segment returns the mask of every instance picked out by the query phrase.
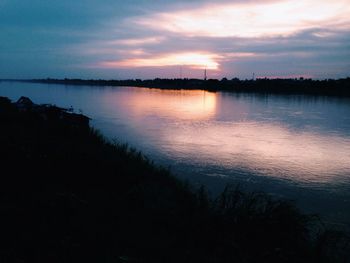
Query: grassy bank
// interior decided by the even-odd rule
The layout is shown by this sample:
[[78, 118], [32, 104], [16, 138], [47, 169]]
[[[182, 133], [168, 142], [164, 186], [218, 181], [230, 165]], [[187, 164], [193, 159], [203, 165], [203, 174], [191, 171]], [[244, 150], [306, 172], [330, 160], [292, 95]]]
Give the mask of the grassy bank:
[[195, 191], [185, 183], [173, 177], [169, 171], [156, 166], [140, 153], [125, 146], [112, 144], [90, 127], [83, 116], [73, 115], [56, 107], [47, 106], [39, 108], [35, 105], [23, 107], [0, 97], [0, 153], [1, 163], [0, 192], [0, 262], [346, 262], [348, 244], [345, 236], [340, 233], [323, 229], [316, 217], [302, 214], [291, 202], [273, 199], [262, 193], [246, 193], [230, 186], [215, 200], [210, 199], [203, 188]]

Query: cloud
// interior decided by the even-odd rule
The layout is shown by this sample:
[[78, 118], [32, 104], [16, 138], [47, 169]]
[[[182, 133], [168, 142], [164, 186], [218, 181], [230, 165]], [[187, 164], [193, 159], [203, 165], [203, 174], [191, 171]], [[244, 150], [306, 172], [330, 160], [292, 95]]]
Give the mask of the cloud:
[[127, 59], [119, 61], [109, 61], [101, 62], [98, 66], [109, 68], [130, 67], [152, 67], [175, 66], [188, 66], [194, 68], [198, 68], [202, 69], [206, 68], [214, 70], [218, 70], [219, 64], [217, 61], [220, 57], [215, 54], [197, 52], [195, 53], [182, 53], [168, 54], [161, 56], [149, 58], [135, 58]]
[[336, 1], [324, 0], [311, 0], [301, 1], [283, 0], [276, 2], [256, 2], [225, 4], [210, 4], [191, 10], [184, 10], [172, 12], [165, 12], [137, 18], [135, 20], [137, 24], [155, 29], [163, 30], [194, 37], [195, 36], [224, 37], [234, 36], [241, 37], [257, 37], [288, 36], [310, 28], [327, 27], [350, 29], [349, 22], [350, 6], [348, 0], [340, 0]]
[[0, 71], [3, 78], [20, 76], [33, 77], [44, 75], [52, 77], [61, 76], [71, 77], [84, 76], [91, 78], [123, 76], [129, 78], [140, 77], [144, 78], [170, 76], [178, 73], [178, 66], [182, 65], [187, 74], [202, 76], [204, 66], [210, 70], [209, 74], [216, 77], [233, 76], [250, 77], [252, 72], [274, 75], [278, 74], [291, 75], [311, 74], [318, 77], [327, 76], [336, 77], [347, 76], [350, 68], [349, 56], [350, 44], [350, 20], [347, 15], [350, 11], [348, 0], [329, 1], [325, 0], [308, 0], [296, 2], [289, 0], [234, 0], [223, 0], [214, 2], [207, 0], [179, 1], [169, 0], [140, 0], [120, 1], [116, 0], [52, 1], [34, 0], [30, 1], [16, 0], [0, 0]]
[[120, 39], [112, 41], [109, 42], [110, 45], [118, 45], [135, 46], [151, 44], [159, 44], [165, 38], [163, 37], [147, 37], [145, 38], [138, 38], [124, 39]]

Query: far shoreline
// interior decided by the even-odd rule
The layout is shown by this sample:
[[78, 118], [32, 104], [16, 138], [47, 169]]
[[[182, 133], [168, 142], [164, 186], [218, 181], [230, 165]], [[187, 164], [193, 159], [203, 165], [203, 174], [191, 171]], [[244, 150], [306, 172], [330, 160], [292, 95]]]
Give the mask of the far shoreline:
[[147, 80], [135, 79], [122, 80], [84, 79], [56, 79], [52, 78], [40, 79], [2, 79], [1, 81], [9, 81], [33, 83], [92, 86], [107, 86], [111, 87], [122, 86], [127, 86], [147, 88], [154, 88], [168, 90], [204, 90], [214, 92], [225, 91], [223, 92], [242, 93], [277, 94], [286, 95], [300, 95], [321, 96], [344, 97], [350, 97], [350, 77], [338, 79], [315, 80], [302, 78], [288, 79], [270, 79], [266, 78], [260, 79], [241, 80], [237, 78], [230, 79], [224, 78], [220, 80], [216, 79], [210, 79], [206, 80], [200, 79], [163, 79], [159, 78]]

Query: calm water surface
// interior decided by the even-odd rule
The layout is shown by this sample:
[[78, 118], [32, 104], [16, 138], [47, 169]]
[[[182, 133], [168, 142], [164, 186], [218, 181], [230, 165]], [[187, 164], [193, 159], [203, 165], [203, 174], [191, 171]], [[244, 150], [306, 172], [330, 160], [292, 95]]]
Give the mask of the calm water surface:
[[65, 107], [73, 106], [76, 112], [81, 112], [91, 117], [93, 126], [100, 130], [109, 138], [128, 143], [146, 154], [157, 163], [168, 166], [180, 177], [187, 179], [196, 184], [205, 184], [214, 194], [221, 190], [226, 183], [238, 183], [249, 190], [263, 190], [277, 196], [296, 200], [299, 206], [309, 212], [319, 213], [332, 223], [350, 225], [350, 99], [297, 96], [286, 96], [243, 94], [238, 94], [220, 92], [214, 93], [199, 90], [189, 91], [178, 91], [125, 87], [97, 87], [36, 84], [9, 82], [0, 82], [0, 96], [6, 96], [15, 101], [21, 96], [28, 96], [36, 103], [50, 103]]

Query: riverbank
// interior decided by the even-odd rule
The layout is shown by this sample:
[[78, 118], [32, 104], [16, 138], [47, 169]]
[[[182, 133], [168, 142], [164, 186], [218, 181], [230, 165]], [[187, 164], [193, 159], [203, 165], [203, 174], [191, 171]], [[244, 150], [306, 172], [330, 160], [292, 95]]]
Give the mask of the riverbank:
[[53, 84], [76, 85], [107, 86], [129, 86], [164, 89], [182, 89], [187, 90], [198, 89], [210, 91], [222, 91], [238, 93], [250, 93], [273, 94], [298, 95], [323, 96], [350, 97], [350, 78], [336, 79], [318, 80], [306, 79], [302, 78], [296, 79], [270, 79], [242, 80], [235, 78], [230, 80], [225, 78], [220, 80], [214, 79], [205, 80], [197, 79], [159, 79], [159, 78], [151, 80], [132, 79], [128, 80], [94, 80], [72, 79], [54, 79], [49, 78], [43, 79], [22, 80], [28, 82]]
[[263, 193], [246, 193], [234, 188], [228, 188], [218, 199], [210, 200], [204, 189], [194, 190], [188, 185], [174, 178], [169, 171], [155, 165], [140, 153], [125, 146], [111, 144], [89, 126], [89, 119], [81, 114], [74, 114], [67, 110], [49, 105], [37, 105], [24, 98], [15, 103], [1, 97], [0, 102], [0, 154], [2, 162], [1, 191], [1, 256], [5, 262], [78, 262], [227, 262], [342, 262], [345, 256], [344, 237], [340, 233], [325, 231], [313, 217], [302, 214], [292, 203], [281, 200], [273, 200]]

